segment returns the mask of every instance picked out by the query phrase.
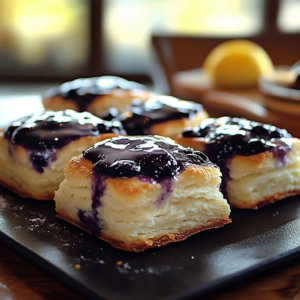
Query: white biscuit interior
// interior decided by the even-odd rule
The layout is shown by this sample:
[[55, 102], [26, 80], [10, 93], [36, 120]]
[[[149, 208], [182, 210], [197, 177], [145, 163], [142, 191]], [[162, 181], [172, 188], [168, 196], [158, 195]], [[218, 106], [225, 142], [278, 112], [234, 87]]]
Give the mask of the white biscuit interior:
[[251, 208], [255, 209], [263, 205], [271, 203], [286, 197], [300, 193], [300, 141], [295, 138], [292, 141], [292, 149], [287, 153], [285, 165], [283, 165], [276, 159], [273, 156], [271, 152], [267, 151], [256, 155], [248, 156], [237, 156], [231, 160], [228, 166], [230, 170], [230, 176], [232, 180], [228, 182], [226, 191], [229, 202], [232, 206], [240, 208]]
[[13, 146], [0, 132], [0, 183], [25, 198], [32, 198], [40, 200], [52, 200], [54, 196], [54, 192], [58, 189], [60, 183], [64, 178], [63, 170], [67, 165], [69, 161], [72, 157], [81, 153], [95, 143], [110, 137], [115, 136], [115, 134], [106, 134], [94, 137], [84, 137], [77, 140], [73, 141], [61, 149], [57, 150], [56, 155], [57, 159], [51, 163], [45, 168], [43, 173], [36, 172], [33, 167], [29, 158], [28, 150], [23, 148], [22, 146]]
[[[229, 218], [230, 208], [219, 189], [220, 179], [221, 174], [217, 168], [207, 167], [191, 166], [181, 173], [173, 183], [171, 196], [159, 204], [158, 200], [165, 192], [164, 185], [141, 181], [137, 178], [124, 179], [120, 178], [107, 178], [105, 193], [101, 198], [101, 206], [97, 209], [102, 238], [110, 242], [115, 246], [124, 250], [139, 251], [154, 246], [158, 239], [163, 244], [162, 240], [174, 241], [184, 239], [193, 233], [206, 229], [219, 227], [230, 222]], [[92, 204], [91, 195], [91, 181], [90, 168], [85, 169], [86, 159], [74, 158], [65, 171], [65, 178], [55, 195], [56, 209], [58, 216], [86, 229], [80, 222], [78, 215], [79, 209], [90, 213]]]

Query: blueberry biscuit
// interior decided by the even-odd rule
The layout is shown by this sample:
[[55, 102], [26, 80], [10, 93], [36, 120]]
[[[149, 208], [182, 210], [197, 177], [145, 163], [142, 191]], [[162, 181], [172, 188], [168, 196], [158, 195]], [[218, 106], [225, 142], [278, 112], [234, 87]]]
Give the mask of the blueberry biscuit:
[[186, 130], [175, 140], [183, 146], [188, 146], [204, 152], [211, 160], [219, 166], [223, 175], [223, 179], [221, 188], [224, 194], [227, 198], [231, 206], [239, 208], [252, 209], [275, 202], [286, 197], [300, 193], [300, 140], [292, 137], [286, 130], [277, 128], [273, 126], [237, 118], [222, 117], [218, 119], [208, 119], [203, 122], [200, 127]]
[[0, 183], [22, 196], [28, 198], [34, 198], [40, 200], [48, 200], [53, 199], [54, 193], [58, 188], [59, 184], [64, 179], [63, 170], [67, 165], [72, 156], [77, 155], [101, 140], [112, 137], [124, 132], [120, 123], [104, 121], [86, 112], [80, 113], [70, 110], [58, 112], [49, 111], [23, 118], [11, 124], [5, 131], [0, 133]]
[[131, 103], [133, 99], [138, 98], [142, 101], [146, 101], [150, 97], [150, 93], [144, 85], [135, 82], [129, 81], [119, 77], [113, 76], [101, 76], [103, 77], [84, 78], [76, 79], [76, 80], [64, 83], [58, 87], [50, 89], [43, 97], [43, 104], [46, 109], [57, 111], [68, 109], [72, 109], [80, 112], [87, 111], [99, 117], [104, 118], [111, 108], [115, 109], [117, 114], [124, 111]]
[[181, 241], [193, 234], [207, 229], [220, 227], [230, 222], [229, 216], [230, 210], [228, 204], [219, 190], [219, 186], [221, 181], [219, 168], [212, 164], [204, 154], [189, 148], [185, 148], [167, 138], [148, 136], [138, 137], [115, 137], [98, 143], [79, 156], [73, 158], [65, 170], [65, 178], [55, 195], [56, 209], [58, 216], [86, 230], [101, 239], [120, 249], [137, 252], [153, 247], [163, 246], [167, 243]]

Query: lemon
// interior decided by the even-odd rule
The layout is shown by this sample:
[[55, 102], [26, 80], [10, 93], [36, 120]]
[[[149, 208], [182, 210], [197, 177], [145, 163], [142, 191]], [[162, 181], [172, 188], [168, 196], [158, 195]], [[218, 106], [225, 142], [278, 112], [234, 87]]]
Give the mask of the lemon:
[[212, 50], [205, 60], [203, 65], [203, 69], [206, 74], [211, 77], [215, 84], [221, 87], [234, 88], [241, 88], [250, 87], [256, 85], [260, 76], [271, 72], [275, 69], [269, 56], [264, 49], [255, 43], [247, 40], [232, 40], [227, 42], [222, 43]]

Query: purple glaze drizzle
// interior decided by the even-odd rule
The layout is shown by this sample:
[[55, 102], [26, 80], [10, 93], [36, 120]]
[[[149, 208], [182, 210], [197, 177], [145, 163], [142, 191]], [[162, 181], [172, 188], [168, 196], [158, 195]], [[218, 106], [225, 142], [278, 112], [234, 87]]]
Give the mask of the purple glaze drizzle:
[[[56, 112], [50, 111], [30, 116], [21, 119], [11, 124], [5, 131], [4, 135], [11, 143], [11, 145], [20, 145], [28, 150], [29, 157], [34, 169], [40, 173], [43, 173], [45, 168], [52, 162], [56, 160], [56, 151], [62, 148], [71, 142], [84, 136], [95, 136], [104, 133], [117, 133], [115, 134], [125, 133], [120, 122], [117, 121], [113, 122], [104, 121], [86, 112], [80, 113], [70, 110]], [[12, 151], [10, 145], [8, 151]]]
[[284, 166], [286, 162], [286, 154], [291, 149], [291, 145], [287, 139], [291, 138], [291, 136], [285, 129], [281, 129], [274, 126], [237, 118], [224, 117], [216, 119], [210, 119], [204, 120], [198, 128], [190, 129], [185, 130], [182, 134], [183, 137], [201, 137], [205, 139], [206, 145], [203, 152], [208, 156], [210, 160], [218, 165], [222, 171], [223, 177], [221, 190], [225, 192], [228, 181], [231, 180], [227, 166], [232, 158], [236, 155], [251, 156], [266, 151], [270, 151], [275, 159], [276, 159], [279, 165]]
[[166, 203], [170, 197], [172, 193], [173, 189], [172, 190], [173, 185], [176, 180], [175, 178], [169, 178], [161, 181], [160, 183], [161, 187], [162, 185], [163, 191], [159, 198], [158, 197], [157, 204], [160, 205]]
[[151, 97], [148, 101], [142, 103], [138, 103], [132, 106], [132, 108], [121, 117], [121, 121], [125, 129], [129, 135], [145, 135], [149, 134], [149, 130], [152, 125], [170, 120], [173, 120], [185, 118], [192, 118], [196, 114], [202, 111], [203, 109], [202, 105], [194, 102], [180, 100], [174, 97], [164, 96]]
[[48, 91], [43, 97], [45, 99], [49, 99], [55, 96], [59, 96], [69, 100], [73, 100], [78, 105], [78, 110], [82, 112], [87, 110], [88, 105], [97, 97], [100, 95], [105, 95], [110, 94], [112, 90], [118, 89], [134, 91], [139, 90], [146, 90], [145, 86], [136, 82], [128, 81], [122, 78], [114, 76], [101, 76], [103, 77], [84, 78], [76, 79], [76, 80], [64, 83], [58, 87], [53, 88]]
[[34, 150], [28, 150], [29, 158], [33, 167], [34, 170], [40, 173], [43, 173], [45, 168], [48, 166], [57, 159], [57, 156], [55, 151], [51, 150], [40, 151]]
[[106, 182], [107, 176], [99, 174], [93, 171], [91, 180], [92, 180], [91, 184], [92, 194], [92, 210], [88, 212], [84, 211], [80, 209], [78, 212], [78, 216], [83, 226], [87, 228], [90, 232], [96, 236], [99, 236], [101, 232], [101, 224], [99, 224], [101, 220], [100, 219], [99, 220], [97, 208], [101, 206], [101, 197], [104, 195], [106, 187]]
[[171, 140], [160, 137], [146, 136], [141, 136], [137, 137], [115, 137], [98, 143], [89, 149], [83, 152], [83, 157], [91, 161], [94, 165], [93, 170], [101, 174], [104, 174], [112, 178], [120, 177], [125, 178], [137, 177], [152, 178], [158, 182], [163, 180], [172, 178], [181, 172], [189, 165], [197, 164], [198, 165], [213, 165], [203, 153], [189, 148], [184, 148]]

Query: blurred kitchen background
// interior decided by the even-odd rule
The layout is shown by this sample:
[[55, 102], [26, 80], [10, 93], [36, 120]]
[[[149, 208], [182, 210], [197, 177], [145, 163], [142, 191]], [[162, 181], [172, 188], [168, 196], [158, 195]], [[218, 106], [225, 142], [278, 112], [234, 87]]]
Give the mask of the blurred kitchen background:
[[[115, 75], [147, 84], [155, 89], [157, 82], [164, 83], [165, 78], [159, 76], [157, 71], [160, 67], [152, 47], [151, 38], [153, 34], [173, 34], [218, 37], [243, 37], [252, 36], [267, 28], [269, 22], [275, 21], [266, 19], [266, 10], [273, 11], [268, 15], [274, 19], [275, 14], [277, 29], [283, 33], [300, 32], [300, 0], [190, 0], [186, 1], [178, 0], [53, 0], [49, 1], [35, 0], [0, 0], [0, 99], [14, 99], [17, 94], [24, 105], [24, 98], [35, 97], [38, 106], [38, 95], [46, 90], [50, 86], [80, 77]], [[0, 124], [6, 122], [4, 111], [9, 106], [8, 102], [0, 101]]]

